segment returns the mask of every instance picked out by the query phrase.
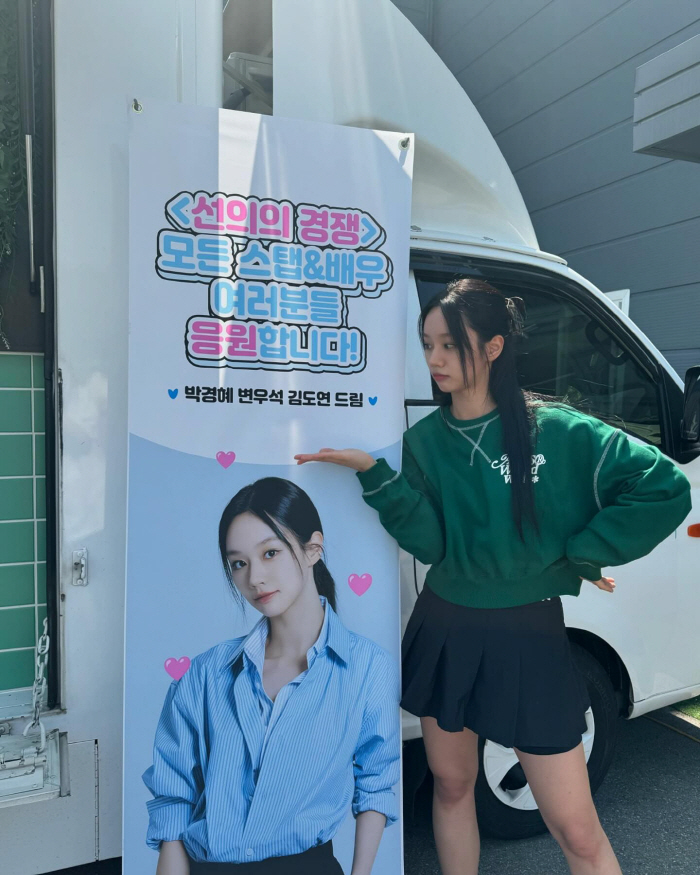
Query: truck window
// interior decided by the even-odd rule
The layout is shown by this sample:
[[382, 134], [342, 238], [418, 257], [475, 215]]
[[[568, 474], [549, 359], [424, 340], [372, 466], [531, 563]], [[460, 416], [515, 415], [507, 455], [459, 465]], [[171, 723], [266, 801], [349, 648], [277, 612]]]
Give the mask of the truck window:
[[230, 109], [271, 115], [273, 102], [272, 13], [272, 0], [225, 0], [223, 10], [223, 86], [222, 107]]
[[519, 371], [523, 388], [549, 396], [560, 397], [572, 405], [615, 425], [649, 443], [660, 445], [661, 435], [656, 385], [603, 326], [571, 302], [539, 292], [523, 290], [521, 294], [527, 305], [527, 334], [519, 361]]
[[[493, 282], [506, 292], [518, 295], [524, 299], [527, 308], [526, 337], [522, 342], [519, 360], [519, 372], [523, 388], [550, 397], [560, 398], [581, 410], [612, 424], [648, 443], [661, 446], [661, 433], [658, 395], [655, 382], [617, 342], [609, 330], [576, 303], [553, 291], [546, 291], [494, 278]], [[442, 289], [451, 277], [425, 276], [415, 272], [421, 306]], [[490, 279], [482, 269], [480, 276]]]

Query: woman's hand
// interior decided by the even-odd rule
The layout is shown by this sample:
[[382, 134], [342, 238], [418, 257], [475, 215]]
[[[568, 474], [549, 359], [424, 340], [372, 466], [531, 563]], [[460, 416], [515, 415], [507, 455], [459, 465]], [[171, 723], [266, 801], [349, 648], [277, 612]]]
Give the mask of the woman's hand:
[[323, 448], [314, 454], [298, 454], [294, 456], [298, 466], [307, 462], [327, 462], [351, 468], [357, 471], [366, 471], [375, 464], [375, 460], [367, 453], [358, 449], [349, 449], [337, 450], [330, 448]]
[[[615, 582], [614, 578], [608, 577], [602, 577], [600, 580], [589, 581], [602, 590], [608, 592], [612, 593], [615, 588]], [[586, 580], [585, 578], [581, 577], [580, 580]]]

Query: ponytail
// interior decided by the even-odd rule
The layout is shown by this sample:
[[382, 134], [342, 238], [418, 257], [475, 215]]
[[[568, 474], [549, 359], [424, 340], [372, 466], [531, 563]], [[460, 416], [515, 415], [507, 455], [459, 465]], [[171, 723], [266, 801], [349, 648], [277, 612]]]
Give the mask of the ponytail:
[[511, 496], [513, 516], [520, 538], [524, 540], [523, 521], [527, 520], [538, 532], [538, 524], [535, 511], [532, 477], [532, 458], [534, 450], [535, 419], [532, 399], [520, 388], [517, 377], [515, 348], [512, 337], [508, 337], [501, 353], [491, 366], [489, 382], [489, 391], [497, 406], [501, 418], [503, 449], [508, 458], [511, 476]]
[[318, 594], [326, 598], [328, 604], [336, 611], [336, 593], [334, 580], [327, 567], [323, 558], [317, 561], [313, 567], [313, 572], [314, 580]]
[[[504, 345], [500, 354], [490, 365], [489, 392], [497, 406], [501, 418], [503, 450], [508, 457], [511, 477], [511, 494], [513, 518], [520, 538], [524, 541], [524, 522], [528, 522], [537, 533], [538, 529], [532, 480], [532, 457], [534, 449], [536, 426], [534, 411], [536, 397], [520, 389], [516, 363], [516, 342], [523, 333], [524, 315], [524, 303], [520, 297], [508, 298], [487, 282], [472, 277], [452, 281], [422, 309], [419, 321], [419, 331], [422, 338], [425, 320], [429, 312], [436, 308], [441, 310], [459, 354], [465, 381], [469, 386], [474, 374], [474, 353], [466, 328], [467, 324], [475, 331], [479, 339], [479, 348], [483, 353], [483, 346], [496, 335], [504, 336]], [[442, 391], [432, 380], [434, 396], [443, 407], [451, 404], [451, 395]]]

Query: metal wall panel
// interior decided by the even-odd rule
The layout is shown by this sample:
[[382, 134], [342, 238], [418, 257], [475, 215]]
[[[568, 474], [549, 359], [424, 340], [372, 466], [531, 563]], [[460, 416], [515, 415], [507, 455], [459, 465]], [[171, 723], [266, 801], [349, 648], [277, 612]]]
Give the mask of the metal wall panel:
[[687, 371], [691, 366], [700, 365], [700, 347], [688, 350], [680, 351], [671, 351], [664, 353], [670, 364], [675, 369], [679, 376], [683, 379]]
[[700, 169], [694, 165], [634, 154], [632, 147], [632, 118], [636, 68], [700, 33], [700, 8], [695, 0], [675, 0], [667, 5], [654, 0], [593, 0], [589, 3], [567, 0], [539, 3], [535, 0], [434, 0], [434, 46], [475, 103], [513, 171], [531, 214], [541, 248], [566, 256], [573, 267], [604, 290], [631, 288], [630, 313], [680, 372], [700, 358], [700, 274], [700, 261], [695, 254], [700, 236]]
[[444, 46], [455, 33], [463, 31], [469, 22], [475, 18], [485, 8], [491, 4], [494, 0], [435, 0], [433, 14], [433, 39], [435, 45]]
[[[557, 153], [616, 125], [631, 124], [631, 104], [628, 93], [633, 81], [635, 61], [614, 70], [531, 115], [499, 134], [496, 138], [505, 157], [514, 172]], [[490, 127], [488, 117], [483, 113], [486, 122]]]
[[[668, 51], [680, 41], [700, 32], [700, 22], [695, 22], [688, 27], [670, 36], [629, 60], [616, 66], [594, 80], [587, 82], [560, 99], [536, 112], [499, 134], [497, 140], [507, 160], [514, 171], [574, 144], [614, 125], [632, 121], [634, 80], [636, 67], [657, 53]], [[488, 113], [481, 104], [478, 109], [490, 127]]]
[[[664, 289], [699, 282], [700, 268], [698, 264], [697, 244], [700, 239], [700, 219], [694, 219], [677, 225], [672, 225], [622, 240], [614, 241], [570, 255], [568, 261], [572, 268], [580, 273], [604, 291], [629, 287], [632, 291], [630, 310], [631, 315], [635, 304], [635, 292]], [[679, 320], [689, 318], [687, 313], [678, 313]], [[696, 318], [695, 326], [700, 323]]]
[[[458, 79], [466, 78], [473, 92], [473, 99], [478, 102], [502, 89], [519, 91], [519, 86], [514, 80], [539, 78], [538, 65], [559, 67], [564, 71], [570, 67], [566, 62], [568, 52], [600, 24], [600, 20], [625, 4], [623, 0], [589, 0], [585, 3], [576, 3], [569, 0], [554, 0], [496, 46], [493, 50], [458, 73]], [[536, 99], [535, 95], [529, 94], [524, 114], [529, 114], [532, 98]], [[500, 0], [504, 7], [510, 8], [513, 0]], [[557, 88], [558, 83], [550, 83], [549, 88], [542, 82], [547, 91]], [[518, 107], [512, 107], [513, 112], [518, 113]]]
[[638, 174], [644, 173], [667, 163], [668, 159], [636, 154], [629, 149], [631, 132], [629, 124], [625, 123], [611, 128], [533, 164], [516, 174], [517, 181], [529, 210], [533, 214], [548, 207]]
[[[573, 252], [689, 220], [700, 216], [700, 173], [695, 165], [684, 162], [671, 161], [649, 171], [597, 188], [582, 196], [570, 199], [540, 211], [535, 215], [538, 237], [541, 247], [567, 258]], [[696, 266], [700, 274], [700, 258]]]
[[[636, 294], [631, 300], [630, 315], [646, 334], [653, 335], [658, 346], [666, 350], [689, 350], [700, 347], [700, 282], [689, 285]], [[679, 314], [683, 314], [684, 318], [679, 318]]]
[[577, 143], [567, 149], [543, 159], [516, 173], [516, 179], [531, 215], [561, 202], [595, 190], [667, 163], [667, 160], [633, 153], [631, 149], [631, 124], [625, 122]]
[[673, 49], [639, 67], [636, 74], [634, 109], [634, 130], [633, 145], [635, 150], [664, 157], [677, 158], [700, 162], [700, 35], [696, 35]]
[[[450, 32], [441, 44], [440, 53], [443, 60], [453, 73], [458, 74], [488, 53], [551, 2], [551, 0], [520, 0], [516, 4], [505, 0], [498, 0], [490, 3], [476, 15]], [[475, 4], [464, 4], [463, 9], [471, 9]]]
[[[562, 39], [558, 48], [545, 55], [538, 49], [533, 51], [533, 60], [526, 59], [519, 72], [503, 81], [502, 69], [511, 69], [518, 52], [510, 60], [498, 59], [494, 71], [488, 70], [486, 57], [457, 77], [469, 93], [475, 91], [475, 98], [491, 130], [496, 134], [536, 111], [645, 51], [667, 37], [693, 24], [698, 18], [698, 0], [675, 0], [667, 5], [654, 0], [632, 0], [573, 38]], [[559, 32], [557, 20], [541, 21], [553, 4], [531, 20], [532, 31], [527, 34], [527, 41], [548, 46], [569, 32]], [[492, 54], [514, 49], [510, 38], [498, 46]], [[628, 114], [632, 116], [634, 87], [633, 75], [628, 97]], [[560, 0], [572, 10], [589, 6], [568, 0]], [[547, 29], [541, 33], [535, 24], [547, 24]], [[524, 38], [525, 27], [515, 34]]]

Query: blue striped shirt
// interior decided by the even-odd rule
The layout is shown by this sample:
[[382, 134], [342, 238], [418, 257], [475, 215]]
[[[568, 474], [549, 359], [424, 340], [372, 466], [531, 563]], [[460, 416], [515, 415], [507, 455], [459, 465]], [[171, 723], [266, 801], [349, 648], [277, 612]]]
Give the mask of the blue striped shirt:
[[249, 862], [299, 853], [333, 838], [351, 806], [354, 816], [371, 809], [384, 814], [389, 825], [399, 817], [393, 785], [399, 780], [400, 734], [397, 674], [392, 660], [379, 645], [346, 629], [328, 604], [320, 636], [307, 655], [308, 668], [279, 692], [273, 703], [262, 689], [262, 669], [269, 622], [263, 617], [247, 637], [224, 642], [196, 657], [184, 677], [171, 684], [156, 732], [153, 763], [142, 778], [154, 796], [147, 804], [150, 817], [146, 843], [156, 850], [162, 841], [182, 840], [191, 858], [201, 862]]

